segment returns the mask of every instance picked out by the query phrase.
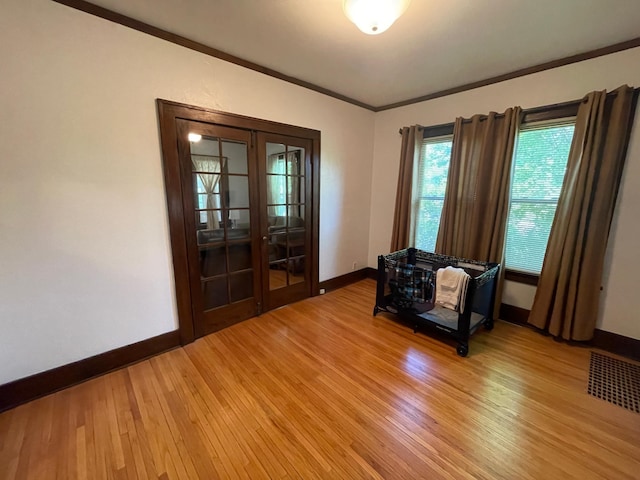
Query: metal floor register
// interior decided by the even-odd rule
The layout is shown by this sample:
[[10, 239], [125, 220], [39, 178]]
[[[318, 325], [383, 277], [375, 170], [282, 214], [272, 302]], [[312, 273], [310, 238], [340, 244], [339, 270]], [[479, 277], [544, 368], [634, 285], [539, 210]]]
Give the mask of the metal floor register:
[[640, 414], [640, 365], [635, 364], [597, 353], [591, 352], [588, 387], [587, 392], [591, 395]]

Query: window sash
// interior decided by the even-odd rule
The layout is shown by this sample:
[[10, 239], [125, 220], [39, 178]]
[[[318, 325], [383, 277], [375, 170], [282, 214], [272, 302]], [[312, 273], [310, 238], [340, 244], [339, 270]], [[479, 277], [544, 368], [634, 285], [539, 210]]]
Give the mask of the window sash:
[[[423, 138], [418, 161], [414, 171], [413, 199], [412, 204], [411, 232], [412, 246], [429, 251], [434, 251], [444, 200], [448, 171], [450, 164], [453, 135], [449, 134]], [[438, 157], [427, 158], [431, 146], [443, 145], [445, 149], [437, 153]], [[446, 167], [441, 164], [446, 156]], [[425, 175], [432, 175], [425, 179]], [[437, 193], [438, 190], [443, 193]]]
[[[536, 131], [558, 129], [575, 125], [575, 118], [565, 118], [549, 121], [532, 123], [519, 128], [511, 176], [510, 204], [508, 213], [505, 243], [505, 269], [537, 275], [540, 273], [548, 245], [548, 241], [564, 178], [571, 144], [573, 137], [573, 129], [569, 138], [558, 139], [563, 151], [554, 150], [549, 169], [555, 174], [556, 182], [546, 186], [548, 194], [542, 191], [531, 192], [536, 186], [536, 179], [529, 185], [518, 183], [522, 181], [527, 170], [544, 168], [544, 161], [550, 162], [549, 152], [544, 150], [546, 143], [537, 148], [533, 148], [531, 143], [525, 152], [520, 151], [522, 136]], [[558, 160], [562, 162], [562, 185], [557, 185], [559, 170]], [[529, 155], [528, 160], [519, 157], [525, 154]], [[544, 182], [540, 179], [540, 186], [544, 188]], [[519, 176], [517, 170], [522, 169]]]

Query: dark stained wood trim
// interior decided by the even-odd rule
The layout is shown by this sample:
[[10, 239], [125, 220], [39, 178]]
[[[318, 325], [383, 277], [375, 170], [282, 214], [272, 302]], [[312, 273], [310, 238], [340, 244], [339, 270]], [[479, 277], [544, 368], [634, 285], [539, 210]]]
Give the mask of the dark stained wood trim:
[[321, 193], [320, 182], [320, 165], [321, 133], [317, 132], [312, 138], [312, 144], [313, 154], [311, 159], [312, 163], [311, 167], [312, 173], [312, 188], [314, 193], [312, 197], [312, 215], [311, 238], [311, 295], [319, 295], [320, 288], [319, 283], [319, 246], [320, 208], [320, 197]]
[[376, 107], [325, 88], [243, 59], [184, 37], [134, 19], [83, 0], [53, 0], [53, 1], [155, 37], [213, 57], [299, 86], [346, 102], [374, 112], [378, 112], [409, 105], [466, 91], [523, 76], [611, 54], [640, 46], [640, 37], [578, 54], [477, 81], [402, 101]]
[[530, 311], [526, 309], [519, 307], [507, 304], [501, 303], [500, 309], [499, 318], [508, 322], [520, 325], [527, 325], [527, 321], [529, 316]]
[[548, 121], [565, 118], [575, 117], [577, 114], [579, 106], [582, 102], [582, 99], [573, 101], [527, 109], [523, 111], [522, 124], [544, 121]]
[[323, 288], [326, 292], [337, 289], [342, 288], [351, 284], [370, 277], [369, 268], [364, 268], [327, 280], [323, 281], [319, 283], [319, 288]]
[[374, 111], [378, 112], [401, 107], [434, 99], [478, 88], [528, 75], [603, 56], [633, 48], [640, 47], [640, 36], [629, 40], [582, 53], [528, 67], [478, 81], [443, 90], [414, 98], [381, 106], [375, 107]]
[[24, 403], [85, 381], [95, 377], [131, 364], [180, 346], [180, 332], [176, 330], [106, 352], [75, 362], [23, 378], [0, 386], [0, 412], [13, 408]]
[[453, 135], [454, 127], [454, 122], [450, 123], [438, 125], [423, 128], [423, 139], [444, 136], [449, 135]]
[[308, 128], [241, 115], [224, 112], [202, 107], [190, 105], [163, 99], [157, 99], [158, 103], [163, 105], [163, 110], [175, 118], [190, 120], [248, 130], [260, 131], [310, 139], [320, 141], [321, 135], [320, 131]]
[[184, 215], [183, 196], [178, 148], [176, 117], [174, 106], [157, 99], [157, 106], [159, 118], [162, 157], [165, 188], [165, 192], [174, 192], [173, 196], [166, 194], [170, 235], [171, 249], [174, 271], [174, 279], [176, 287], [176, 298], [180, 337], [181, 344], [185, 345], [195, 340], [194, 324], [191, 320], [193, 316], [191, 290], [183, 287], [189, 284], [190, 273], [187, 267], [188, 261], [187, 238], [183, 219]]
[[594, 336], [590, 343], [594, 347], [619, 355], [638, 360], [640, 360], [640, 340], [597, 329], [594, 332]]
[[[256, 132], [294, 137], [310, 142], [312, 151], [311, 155], [311, 176], [312, 196], [310, 239], [310, 280], [307, 293], [309, 297], [319, 294], [318, 276], [319, 272], [319, 237], [320, 151], [321, 131], [301, 127], [183, 104], [166, 100], [156, 99], [160, 120], [165, 187], [168, 209], [179, 323], [182, 345], [189, 343], [202, 334], [194, 325], [194, 299], [197, 295], [192, 296], [189, 263], [189, 240], [185, 218], [186, 206], [184, 188], [181, 184], [181, 174], [178, 142], [176, 134], [178, 124], [183, 120]], [[258, 195], [255, 188], [252, 195]], [[256, 134], [251, 138], [256, 141]], [[252, 197], [254, 202], [258, 197]]]
[[[588, 342], [577, 342], [573, 341], [568, 343], [573, 345], [593, 347], [612, 353], [637, 360], [640, 360], [640, 340], [628, 337], [599, 329], [595, 329], [593, 339]], [[527, 323], [530, 311], [526, 309], [502, 303], [501, 305], [499, 318], [508, 322], [534, 329], [539, 332], [543, 331]]]
[[52, 0], [55, 2], [84, 12], [115, 23], [175, 44], [210, 56], [263, 74], [337, 99], [374, 112], [376, 108], [368, 104], [312, 83], [290, 76], [269, 68], [241, 58], [184, 37], [156, 27], [124, 15], [93, 4], [83, 0]]
[[536, 286], [538, 285], [539, 275], [505, 269], [505, 280]]
[[365, 269], [367, 273], [367, 278], [374, 279], [372, 280], [377, 280], [378, 276], [378, 271], [376, 268], [368, 267]]

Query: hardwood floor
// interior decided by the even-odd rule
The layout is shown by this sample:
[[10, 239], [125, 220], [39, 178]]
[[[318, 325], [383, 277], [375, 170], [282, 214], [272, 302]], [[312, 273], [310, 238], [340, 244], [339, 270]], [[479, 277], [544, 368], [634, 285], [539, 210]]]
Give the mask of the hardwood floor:
[[590, 349], [561, 344], [525, 328], [498, 321], [493, 332], [479, 332], [472, 338], [469, 358], [458, 358], [453, 347], [407, 328], [385, 314], [371, 317], [375, 283], [368, 279], [351, 286], [283, 308], [239, 324], [172, 351], [0, 414], [0, 479], [101, 478], [221, 478], [342, 479], [353, 478], [442, 479], [631, 479], [640, 477], [640, 416], [585, 394]]

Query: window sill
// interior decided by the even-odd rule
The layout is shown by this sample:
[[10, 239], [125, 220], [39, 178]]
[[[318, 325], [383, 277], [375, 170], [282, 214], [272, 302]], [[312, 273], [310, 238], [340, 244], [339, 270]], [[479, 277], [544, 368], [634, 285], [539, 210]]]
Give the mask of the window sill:
[[536, 286], [538, 285], [539, 275], [535, 274], [527, 273], [513, 270], [505, 269], [505, 279], [511, 281]]

